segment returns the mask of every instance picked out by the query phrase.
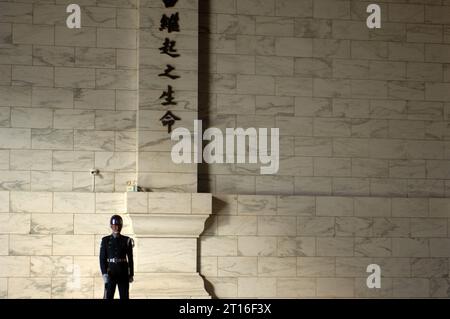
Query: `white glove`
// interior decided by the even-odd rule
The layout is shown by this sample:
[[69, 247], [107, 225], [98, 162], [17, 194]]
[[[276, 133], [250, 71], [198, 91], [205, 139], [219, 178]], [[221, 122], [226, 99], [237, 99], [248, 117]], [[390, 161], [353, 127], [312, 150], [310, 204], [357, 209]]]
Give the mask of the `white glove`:
[[103, 274], [102, 276], [105, 284], [108, 284], [109, 280], [109, 278], [108, 274]]

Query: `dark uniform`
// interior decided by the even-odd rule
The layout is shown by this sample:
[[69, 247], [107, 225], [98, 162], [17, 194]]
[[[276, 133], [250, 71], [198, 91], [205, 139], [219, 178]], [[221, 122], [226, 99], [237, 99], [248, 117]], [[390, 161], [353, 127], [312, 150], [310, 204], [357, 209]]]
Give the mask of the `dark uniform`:
[[115, 293], [116, 285], [118, 285], [119, 293], [121, 299], [129, 299], [129, 284], [134, 275], [133, 249], [134, 243], [130, 237], [124, 236], [119, 233], [116, 236], [112, 235], [106, 236], [102, 238], [100, 250], [100, 266], [103, 277], [107, 273], [107, 281], [105, 284], [105, 292], [104, 299], [113, 299]]

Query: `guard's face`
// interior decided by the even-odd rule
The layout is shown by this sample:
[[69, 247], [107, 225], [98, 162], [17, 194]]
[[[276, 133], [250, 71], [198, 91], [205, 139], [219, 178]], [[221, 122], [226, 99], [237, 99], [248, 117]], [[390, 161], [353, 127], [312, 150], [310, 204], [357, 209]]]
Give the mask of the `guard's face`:
[[112, 232], [118, 234], [116, 233], [120, 233], [121, 230], [119, 225], [114, 224], [112, 225], [111, 226]]

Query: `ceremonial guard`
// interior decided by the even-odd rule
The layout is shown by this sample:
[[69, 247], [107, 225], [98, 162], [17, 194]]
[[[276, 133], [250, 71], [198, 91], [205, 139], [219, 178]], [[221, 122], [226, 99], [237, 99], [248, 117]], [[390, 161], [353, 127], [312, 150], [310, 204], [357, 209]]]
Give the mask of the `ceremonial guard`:
[[114, 297], [116, 286], [118, 287], [120, 299], [129, 299], [129, 283], [133, 282], [134, 273], [133, 252], [134, 241], [130, 237], [124, 236], [120, 234], [123, 226], [123, 219], [118, 215], [113, 215], [110, 220], [110, 226], [112, 230], [112, 234], [102, 238], [100, 250], [100, 265], [101, 271], [105, 285], [104, 299], [113, 299]]

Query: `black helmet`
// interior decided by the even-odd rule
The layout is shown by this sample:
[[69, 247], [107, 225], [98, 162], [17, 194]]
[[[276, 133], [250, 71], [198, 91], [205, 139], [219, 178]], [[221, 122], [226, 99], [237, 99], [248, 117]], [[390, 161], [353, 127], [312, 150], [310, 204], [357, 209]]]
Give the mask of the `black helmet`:
[[119, 225], [120, 229], [123, 225], [123, 221], [121, 217], [122, 216], [117, 215], [113, 215], [110, 220], [110, 225]]

